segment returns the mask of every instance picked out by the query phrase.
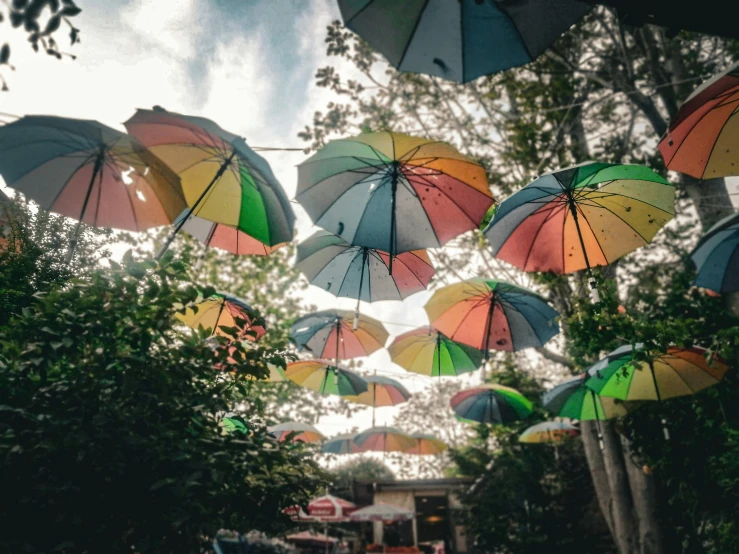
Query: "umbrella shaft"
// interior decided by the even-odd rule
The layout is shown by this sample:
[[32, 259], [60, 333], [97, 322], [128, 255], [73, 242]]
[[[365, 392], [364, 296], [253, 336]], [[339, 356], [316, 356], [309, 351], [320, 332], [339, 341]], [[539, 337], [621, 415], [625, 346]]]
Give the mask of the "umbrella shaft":
[[393, 162], [393, 171], [391, 179], [392, 194], [391, 199], [391, 218], [390, 241], [390, 248], [389, 253], [390, 257], [389, 262], [389, 275], [392, 276], [393, 263], [393, 259], [395, 255], [396, 245], [396, 201], [398, 178], [398, 171], [397, 162]]
[[[96, 158], [90, 182], [82, 207], [79, 218], [74, 230], [73, 235], [70, 241], [65, 259], [65, 264], [68, 265], [72, 260], [76, 247], [81, 229], [82, 222], [87, 208], [95, 180], [101, 171], [105, 156], [105, 151], [103, 147]], [[101, 190], [99, 194], [103, 194]]]

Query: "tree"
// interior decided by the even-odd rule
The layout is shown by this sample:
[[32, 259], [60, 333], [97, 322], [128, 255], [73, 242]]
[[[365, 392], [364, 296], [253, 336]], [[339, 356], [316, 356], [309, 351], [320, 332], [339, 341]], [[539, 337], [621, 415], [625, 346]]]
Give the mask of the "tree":
[[331, 493], [337, 496], [351, 501], [355, 501], [354, 490], [354, 482], [357, 480], [389, 480], [396, 479], [393, 471], [382, 461], [375, 458], [364, 456], [351, 458], [340, 464], [334, 467], [329, 471], [331, 483], [329, 489]]

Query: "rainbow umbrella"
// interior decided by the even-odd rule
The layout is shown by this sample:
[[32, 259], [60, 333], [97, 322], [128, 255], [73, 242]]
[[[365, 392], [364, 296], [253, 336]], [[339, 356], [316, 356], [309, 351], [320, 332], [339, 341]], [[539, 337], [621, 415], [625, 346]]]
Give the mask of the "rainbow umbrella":
[[286, 377], [297, 384], [315, 391], [322, 395], [356, 396], [368, 390], [368, 385], [364, 378], [348, 369], [337, 366], [326, 360], [308, 360], [289, 363], [285, 372]]
[[285, 442], [290, 436], [292, 442], [296, 442], [311, 443], [320, 441], [324, 439], [324, 435], [312, 425], [298, 422], [288, 422], [268, 427], [268, 431], [277, 438], [281, 442]]
[[221, 329], [221, 327], [235, 327], [238, 331], [238, 337], [253, 341], [257, 340], [266, 333], [266, 324], [247, 303], [236, 297], [222, 293], [216, 293], [208, 298], [196, 302], [187, 308], [184, 313], [176, 313], [175, 317], [193, 329], [203, 328], [211, 330], [211, 335], [232, 336]]
[[358, 452], [367, 452], [369, 451], [386, 453], [391, 452], [404, 452], [410, 449], [415, 445], [415, 441], [411, 437], [392, 427], [372, 427], [358, 434], [353, 438]]
[[[290, 336], [300, 351], [308, 350], [316, 357], [332, 358], [336, 360], [367, 356], [383, 347], [389, 336], [382, 323], [365, 315], [355, 318], [352, 312], [340, 310], [326, 310], [306, 315], [295, 321], [290, 329]], [[356, 326], [351, 321], [355, 320]]]
[[697, 273], [694, 285], [719, 293], [739, 292], [739, 212], [721, 220], [702, 236], [692, 253], [691, 257], [697, 268]]
[[389, 269], [392, 275], [393, 258], [399, 253], [443, 245], [460, 234], [478, 227], [492, 201], [484, 168], [445, 143], [388, 132], [378, 132], [330, 142], [298, 167], [297, 199], [315, 223], [353, 245], [376, 249], [391, 254]]
[[[226, 131], [210, 120], [166, 111], [158, 107], [153, 110], [139, 110], [124, 124], [129, 132], [154, 152], [180, 176], [190, 215], [196, 215], [207, 220], [235, 227], [266, 245], [272, 246], [292, 240], [295, 217], [289, 201], [267, 162], [247, 146], [243, 138]], [[182, 218], [160, 252], [164, 252], [188, 219]]]
[[591, 162], [543, 175], [502, 202], [484, 232], [491, 246], [493, 255], [524, 271], [551, 272], [564, 274], [609, 264], [626, 254], [649, 243], [660, 228], [674, 217], [675, 188], [663, 178], [650, 169], [642, 166]]
[[93, 120], [80, 120], [48, 116], [27, 116], [0, 127], [0, 171], [7, 185], [17, 190], [38, 203], [41, 208], [78, 220], [67, 254], [67, 263], [71, 261], [82, 224], [135, 231], [171, 224], [186, 205], [179, 178], [161, 161], [136, 139]]
[[483, 353], [479, 350], [458, 342], [451, 340], [442, 333], [431, 327], [422, 327], [397, 336], [388, 348], [391, 359], [396, 364], [411, 372], [429, 376], [454, 376], [473, 371], [482, 365]]
[[535, 293], [505, 282], [475, 278], [438, 289], [424, 306], [433, 327], [451, 339], [483, 351], [486, 360], [489, 355], [489, 350], [518, 351], [525, 348], [542, 346], [560, 331], [557, 321], [558, 313]]
[[400, 71], [432, 75], [463, 83], [477, 78], [531, 62], [544, 52], [553, 42], [591, 9], [587, 3], [574, 0], [528, 0], [524, 2], [510, 2], [473, 0], [447, 1], [338, 0], [345, 26], [358, 34]]
[[524, 443], [555, 443], [562, 442], [570, 438], [578, 436], [580, 432], [578, 428], [570, 423], [558, 421], [546, 421], [527, 428], [519, 437], [519, 442]]
[[187, 217], [189, 210], [185, 210], [178, 218], [174, 225], [178, 225], [182, 218], [186, 220], [181, 229], [204, 244], [206, 248], [212, 247], [237, 255], [267, 256], [287, 244], [281, 243], [272, 247], [265, 244], [232, 226], [212, 222], [193, 215]]
[[320, 449], [321, 453], [335, 454], [338, 455], [356, 453], [356, 447], [353, 441], [355, 434], [344, 434], [342, 435], [338, 435], [327, 440]]
[[450, 402], [451, 407], [459, 417], [479, 423], [507, 423], [527, 418], [533, 411], [533, 404], [520, 393], [514, 389], [500, 385], [492, 384], [484, 384], [476, 387], [460, 391], [453, 396]]
[[425, 455], [434, 455], [439, 454], [447, 450], [448, 446], [444, 442], [429, 434], [419, 433], [415, 433], [410, 436], [415, 443], [413, 447], [405, 452], [406, 454]]
[[363, 405], [372, 407], [372, 425], [374, 428], [375, 418], [375, 408], [380, 407], [394, 406], [405, 402], [410, 398], [411, 394], [401, 383], [396, 380], [386, 377], [374, 375], [364, 377], [368, 386], [368, 390], [354, 397], [347, 397], [347, 400]]
[[635, 351], [643, 351], [643, 345], [637, 343], [634, 347], [627, 345], [620, 347], [589, 368], [588, 372], [591, 377], [584, 385], [602, 397], [608, 397], [626, 401], [664, 400], [670, 398], [694, 394], [721, 381], [729, 366], [717, 355], [710, 363], [707, 359], [708, 351], [699, 347], [688, 348], [672, 347], [665, 352], [651, 356], [645, 352], [647, 360], [634, 359]]
[[624, 416], [638, 407], [640, 403], [631, 402], [627, 403], [616, 399], [598, 396], [592, 389], [585, 387], [585, 375], [584, 374], [563, 382], [544, 394], [542, 401], [545, 409], [557, 416], [582, 421], [594, 420], [599, 421]]
[[699, 179], [706, 179], [739, 175], [739, 150], [737, 144], [739, 134], [739, 64], [735, 64], [727, 70], [707, 81], [695, 90], [681, 106], [659, 145], [659, 149], [668, 169], [690, 175]]

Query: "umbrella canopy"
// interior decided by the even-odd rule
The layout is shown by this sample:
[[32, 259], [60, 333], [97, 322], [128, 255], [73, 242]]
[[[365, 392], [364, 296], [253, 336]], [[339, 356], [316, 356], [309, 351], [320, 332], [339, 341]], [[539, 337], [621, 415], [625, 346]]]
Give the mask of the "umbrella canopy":
[[257, 340], [266, 333], [266, 326], [264, 322], [246, 302], [236, 297], [222, 293], [217, 293], [188, 307], [185, 313], [177, 313], [175, 317], [193, 329], [203, 328], [212, 330], [211, 334], [231, 337], [231, 335], [222, 330], [221, 327], [236, 327], [238, 331], [238, 337], [248, 340]]
[[674, 216], [675, 187], [649, 168], [633, 165], [618, 165], [606, 163], [588, 163], [543, 175], [502, 202], [484, 232], [496, 257], [510, 263], [523, 271], [550, 272], [564, 274], [609, 264], [626, 254], [649, 243], [657, 232]]
[[364, 377], [368, 387], [367, 391], [355, 397], [348, 397], [347, 400], [367, 406], [378, 407], [394, 406], [406, 402], [412, 394], [397, 380], [382, 376], [373, 375]]
[[479, 423], [507, 423], [528, 417], [533, 411], [533, 404], [515, 389], [495, 384], [486, 384], [458, 392], [452, 398], [450, 403], [455, 413], [462, 418]]
[[697, 268], [697, 273], [694, 285], [720, 293], [739, 292], [739, 212], [721, 220], [702, 236], [692, 253], [691, 257]]
[[570, 423], [557, 421], [547, 421], [532, 426], [526, 429], [519, 437], [519, 442], [524, 443], [555, 443], [562, 442], [570, 438], [580, 435], [579, 429]]
[[544, 52], [550, 44], [590, 10], [589, 4], [573, 0], [531, 0], [524, 2], [501, 2], [464, 0], [458, 2], [424, 1], [418, 0], [403, 2], [388, 0], [340, 0], [339, 5], [345, 26], [354, 31], [388, 59], [390, 63], [401, 71], [432, 75], [460, 82], [464, 82], [531, 62]]
[[720, 74], [707, 81], [694, 91], [680, 107], [677, 115], [671, 123], [659, 147], [667, 168], [702, 179], [739, 175], [739, 149], [736, 144], [739, 136], [739, 63]]
[[489, 349], [508, 351], [518, 351], [525, 348], [542, 346], [560, 331], [556, 318], [560, 315], [535, 293], [505, 282], [477, 278], [457, 283], [438, 289], [424, 306], [433, 327], [452, 339], [481, 350], [487, 358]]
[[293, 506], [284, 510], [284, 512], [290, 514], [294, 520], [302, 520], [322, 522], [344, 522], [351, 513], [357, 509], [356, 505], [350, 502], [326, 493], [326, 495], [314, 499], [309, 502], [306, 513], [298, 506]]
[[177, 225], [182, 219], [186, 219], [181, 230], [197, 239], [207, 247], [211, 247], [228, 252], [235, 255], [246, 255], [265, 256], [269, 255], [287, 243], [281, 243], [273, 247], [268, 246], [234, 227], [209, 221], [193, 215], [187, 217], [189, 210], [184, 210], [175, 222]]
[[309, 360], [289, 363], [285, 372], [286, 377], [297, 384], [315, 391], [322, 395], [356, 396], [368, 390], [367, 382], [359, 375], [347, 369], [335, 365], [331, 362], [326, 360]]
[[642, 350], [644, 346], [638, 343], [634, 349], [630, 344], [620, 347], [591, 367], [588, 372], [592, 377], [584, 384], [602, 397], [609, 397], [627, 401], [662, 400], [679, 396], [691, 395], [703, 389], [716, 384], [722, 379], [728, 369], [728, 365], [718, 356], [711, 363], [707, 359], [708, 352], [701, 347], [686, 348], [672, 347], [665, 352], [651, 357], [650, 361], [634, 360], [635, 350]]
[[353, 245], [376, 249], [392, 255], [430, 247], [439, 247], [460, 234], [478, 227], [492, 201], [484, 168], [445, 143], [388, 132], [378, 132], [330, 142], [298, 167], [297, 199], [315, 223]]
[[354, 442], [356, 446], [357, 452], [366, 452], [370, 451], [387, 453], [388, 452], [404, 452], [410, 449], [415, 445], [415, 441], [411, 437], [392, 427], [372, 427], [358, 434], [354, 438]]
[[401, 300], [415, 293], [426, 289], [435, 271], [427, 254], [423, 249], [399, 254], [394, 257], [392, 274], [389, 273], [390, 255], [386, 252], [366, 247], [352, 246], [341, 238], [322, 229], [298, 245], [296, 265], [305, 275], [311, 284], [319, 287], [339, 297], [346, 297], [369, 302], [388, 300]]
[[[289, 201], [267, 162], [247, 146], [243, 138], [224, 130], [209, 119], [183, 115], [157, 108], [153, 110], [138, 110], [125, 124], [128, 131], [156, 154], [180, 176], [190, 214], [215, 222], [232, 226], [271, 247], [292, 240], [295, 217]], [[183, 218], [175, 231], [179, 230], [187, 219]]]
[[391, 359], [396, 364], [411, 372], [434, 377], [459, 375], [473, 371], [482, 365], [483, 353], [479, 350], [458, 342], [453, 341], [440, 332], [431, 327], [422, 327], [397, 336], [388, 348]]
[[292, 434], [292, 442], [299, 442], [309, 443], [321, 441], [325, 436], [312, 425], [298, 422], [288, 422], [268, 427], [268, 431], [276, 437], [281, 442], [285, 442]]
[[320, 450], [321, 453], [334, 454], [340, 455], [341, 454], [350, 454], [356, 452], [356, 446], [353, 441], [355, 434], [344, 434], [342, 435], [338, 435], [325, 441]]
[[641, 404], [632, 402], [627, 403], [613, 398], [601, 397], [592, 390], [584, 386], [585, 380], [585, 375], [580, 375], [562, 383], [545, 393], [542, 400], [545, 408], [556, 416], [582, 421], [595, 420], [604, 420], [624, 416]]
[[353, 512], [350, 516], [350, 520], [359, 522], [366, 521], [401, 521], [412, 520], [415, 516], [415, 512], [392, 504], [382, 503], [377, 503], [372, 505], [361, 508]]
[[309, 314], [300, 318], [294, 322], [290, 329], [290, 336], [300, 351], [307, 350], [317, 357], [344, 359], [366, 356], [384, 347], [389, 336], [382, 323], [370, 317], [363, 315], [358, 317], [355, 331], [353, 323], [355, 316], [352, 312], [341, 310], [326, 310]]
[[285, 536], [285, 540], [288, 542], [317, 544], [322, 545], [327, 543], [332, 544], [338, 542], [339, 538], [332, 537], [325, 534], [315, 534], [310, 531], [305, 531]]
[[[184, 194], [178, 176], [136, 139], [93, 120], [80, 120], [48, 116], [27, 116], [0, 128], [0, 171], [7, 185], [17, 190], [38, 203], [40, 207], [97, 227], [105, 227], [134, 231], [170, 224], [186, 206]], [[70, 250], [70, 259], [80, 228], [78, 224]]]
[[231, 417], [224, 417], [221, 421], [221, 427], [228, 432], [234, 432], [236, 431], [244, 433], [248, 433], [248, 429], [244, 422], [239, 419]]
[[439, 454], [447, 450], [448, 448], [446, 444], [432, 435], [421, 433], [415, 433], [410, 436], [415, 443], [413, 447], [405, 452], [406, 454], [425, 455], [434, 455]]

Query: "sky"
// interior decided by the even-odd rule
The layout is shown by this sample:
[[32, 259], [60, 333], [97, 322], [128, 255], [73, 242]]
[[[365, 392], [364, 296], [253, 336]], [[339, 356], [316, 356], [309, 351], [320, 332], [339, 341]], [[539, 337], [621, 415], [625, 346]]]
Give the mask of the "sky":
[[[227, 130], [245, 137], [249, 145], [285, 148], [305, 146], [296, 135], [333, 96], [331, 92], [313, 85], [316, 69], [329, 63], [324, 42], [325, 27], [339, 16], [335, 0], [165, 0], [79, 0], [83, 11], [73, 22], [81, 31], [82, 42], [70, 48], [64, 28], [57, 35], [63, 50], [76, 55], [76, 60], [65, 57], [62, 61], [30, 50], [23, 33], [11, 38], [11, 62], [17, 70], [3, 72], [11, 91], [0, 94], [0, 112], [13, 115], [45, 114], [97, 120], [119, 130], [136, 109], [159, 105], [171, 111], [211, 118]], [[384, 321], [393, 335], [427, 323], [422, 307], [430, 294], [421, 292], [402, 302], [384, 302], [362, 305], [362, 312]], [[290, 198], [294, 197], [297, 178], [296, 166], [307, 157], [301, 152], [263, 152]], [[417, 391], [429, 382], [426, 378], [409, 373], [392, 364], [385, 350], [365, 360], [364, 367], [384, 375], [395, 373], [411, 391]], [[370, 409], [349, 420], [341, 416], [323, 418], [317, 427], [327, 435], [335, 435], [355, 427], [364, 428], [371, 426]], [[337, 298], [311, 286], [305, 300], [321, 309], [339, 308], [354, 309], [355, 301]], [[298, 218], [298, 239], [306, 237], [316, 229], [298, 204], [293, 204]], [[397, 409], [385, 408], [377, 410], [377, 425], [390, 424]]]

